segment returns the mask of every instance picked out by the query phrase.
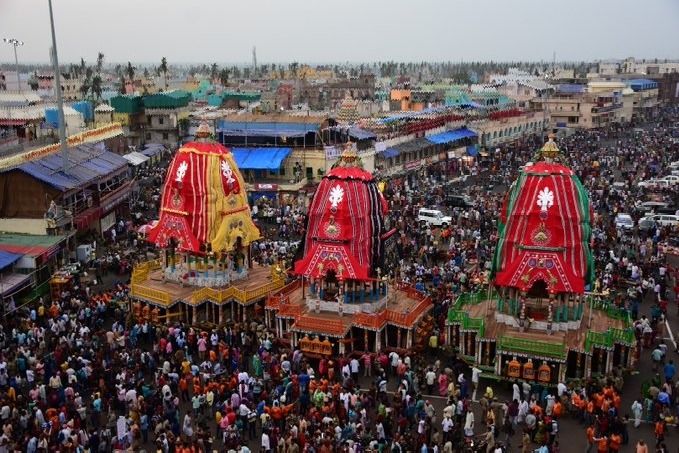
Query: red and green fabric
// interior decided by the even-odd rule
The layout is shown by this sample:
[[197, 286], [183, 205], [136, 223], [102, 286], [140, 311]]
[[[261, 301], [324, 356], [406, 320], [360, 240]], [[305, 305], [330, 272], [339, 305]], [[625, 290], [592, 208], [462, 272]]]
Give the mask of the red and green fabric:
[[583, 293], [586, 285], [594, 280], [594, 265], [590, 245], [592, 211], [588, 195], [578, 178], [571, 169], [559, 163], [539, 162], [524, 168], [508, 192], [501, 213], [498, 232], [499, 238], [493, 259], [492, 274], [496, 286], [517, 288], [526, 292], [538, 281], [542, 280], [546, 285], [548, 292], [554, 294], [562, 292]]

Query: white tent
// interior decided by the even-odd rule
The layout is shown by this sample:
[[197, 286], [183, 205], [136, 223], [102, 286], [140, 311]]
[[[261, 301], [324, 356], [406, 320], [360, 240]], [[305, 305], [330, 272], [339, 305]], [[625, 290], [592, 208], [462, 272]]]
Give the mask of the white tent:
[[123, 157], [128, 160], [128, 161], [131, 165], [136, 166], [140, 165], [149, 160], [149, 157], [146, 156], [140, 153], [135, 151], [122, 156]]

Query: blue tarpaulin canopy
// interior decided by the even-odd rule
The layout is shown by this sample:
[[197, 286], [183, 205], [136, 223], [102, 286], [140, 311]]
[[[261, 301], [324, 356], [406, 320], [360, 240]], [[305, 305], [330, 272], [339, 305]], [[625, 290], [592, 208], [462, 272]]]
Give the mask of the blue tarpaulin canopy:
[[391, 158], [395, 157], [399, 155], [399, 151], [393, 148], [388, 148], [378, 153], [384, 158]]
[[317, 131], [319, 127], [319, 123], [302, 123], [280, 122], [258, 122], [236, 121], [219, 121], [219, 131], [225, 136], [252, 137], [302, 137], [309, 133], [313, 133]]
[[291, 138], [298, 137], [304, 137], [308, 132], [298, 130], [268, 129], [220, 129], [220, 133], [224, 136], [239, 137], [287, 137]]
[[232, 148], [231, 151], [239, 169], [264, 170], [275, 171], [279, 170], [284, 159], [292, 152], [292, 148]]
[[470, 145], [472, 146], [467, 146], [467, 154], [471, 157], [476, 157], [479, 153], [478, 146], [476, 145]]
[[13, 264], [22, 257], [22, 255], [8, 252], [0, 250], [0, 270], [5, 268]]
[[351, 127], [349, 130], [349, 136], [357, 140], [374, 140], [377, 138], [374, 133], [357, 127]]
[[454, 130], [432, 135], [425, 138], [433, 143], [438, 144], [443, 144], [452, 142], [463, 139], [468, 138], [479, 137], [476, 133], [470, 130], [463, 128], [462, 129]]

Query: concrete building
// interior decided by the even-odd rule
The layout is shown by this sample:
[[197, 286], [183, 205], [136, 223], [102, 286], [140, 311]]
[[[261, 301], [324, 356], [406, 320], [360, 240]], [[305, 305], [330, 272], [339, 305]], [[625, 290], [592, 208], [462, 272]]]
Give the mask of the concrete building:
[[635, 114], [642, 116], [647, 112], [658, 107], [659, 103], [658, 97], [660, 84], [657, 81], [641, 78], [627, 80], [628, 86], [635, 92], [634, 108]]
[[552, 96], [545, 98], [536, 98], [529, 102], [529, 109], [535, 112], [543, 112], [549, 119], [549, 128], [553, 130], [571, 128], [582, 128], [587, 129], [604, 127], [612, 123], [632, 119], [623, 117], [624, 113], [623, 106], [623, 92], [625, 85], [620, 82], [600, 81], [587, 84], [561, 84]]
[[638, 61], [633, 57], [629, 57], [621, 61], [600, 62], [598, 66], [598, 73], [603, 76], [611, 76], [619, 74], [640, 74], [649, 76], [675, 73], [679, 73], [679, 61], [662, 60], [656, 59], [652, 60], [644, 60]]
[[299, 80], [296, 87], [297, 92], [293, 103], [307, 103], [312, 110], [337, 109], [346, 95], [357, 100], [373, 100], [375, 97], [375, 76], [372, 74], [365, 74], [358, 77], [353, 77], [342, 79], [337, 79], [322, 83], [310, 83], [305, 80]]

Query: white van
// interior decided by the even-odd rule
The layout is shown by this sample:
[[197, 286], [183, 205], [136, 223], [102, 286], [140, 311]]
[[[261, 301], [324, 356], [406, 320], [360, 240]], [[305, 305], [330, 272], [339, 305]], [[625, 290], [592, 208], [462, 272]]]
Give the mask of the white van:
[[422, 209], [418, 210], [418, 221], [422, 224], [426, 224], [430, 226], [434, 226], [446, 228], [452, 224], [452, 217], [444, 215], [440, 210], [428, 209]]

